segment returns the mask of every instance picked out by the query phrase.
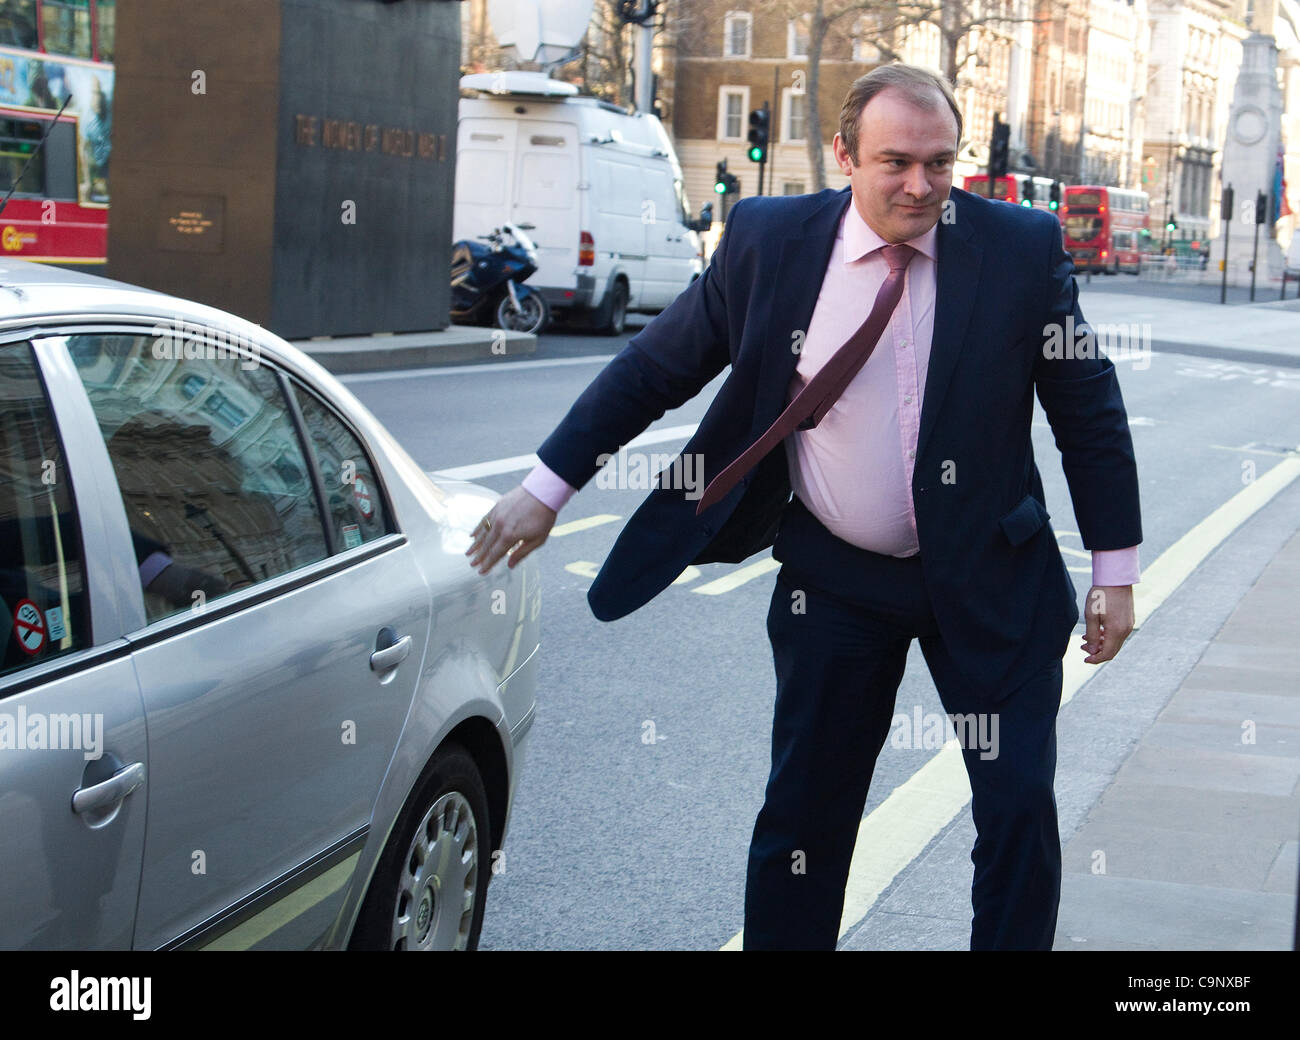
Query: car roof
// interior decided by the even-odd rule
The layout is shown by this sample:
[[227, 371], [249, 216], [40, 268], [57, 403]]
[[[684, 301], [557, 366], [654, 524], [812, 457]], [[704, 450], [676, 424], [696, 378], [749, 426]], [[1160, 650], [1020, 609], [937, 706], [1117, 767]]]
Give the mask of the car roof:
[[231, 347], [247, 342], [255, 343], [260, 356], [267, 356], [348, 413], [353, 420], [364, 415], [372, 426], [370, 436], [383, 428], [364, 405], [326, 369], [305, 352], [261, 326], [214, 307], [115, 280], [15, 258], [0, 259], [0, 332], [57, 323], [109, 323], [138, 318], [153, 325], [152, 333], [189, 335], [197, 327], [222, 334]]
[[261, 346], [269, 343], [278, 347], [284, 342], [261, 326], [219, 309], [145, 288], [98, 276], [14, 258], [0, 259], [0, 326], [14, 326], [49, 318], [68, 319], [91, 319], [108, 316], [156, 318], [165, 321], [173, 319], [220, 329], [257, 341]]

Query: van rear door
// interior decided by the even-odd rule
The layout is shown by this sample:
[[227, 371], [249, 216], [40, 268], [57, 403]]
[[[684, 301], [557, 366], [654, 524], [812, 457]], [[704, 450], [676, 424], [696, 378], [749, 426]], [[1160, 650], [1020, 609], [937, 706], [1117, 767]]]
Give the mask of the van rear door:
[[539, 270], [528, 279], [535, 288], [575, 288], [579, 238], [578, 215], [578, 151], [576, 126], [554, 121], [469, 117], [460, 120], [458, 148], [454, 232], [456, 240], [479, 236], [509, 221], [536, 227], [528, 233], [538, 247]]
[[465, 239], [473, 240], [510, 220], [514, 173], [514, 156], [518, 124], [512, 119], [481, 117], [462, 117], [459, 124], [453, 226], [453, 242]]
[[573, 123], [522, 119], [518, 124], [518, 133], [512, 216], [514, 223], [532, 223], [536, 229], [528, 233], [538, 247], [539, 269], [529, 280], [535, 287], [570, 289], [576, 288], [579, 236], [579, 163], [577, 129]]

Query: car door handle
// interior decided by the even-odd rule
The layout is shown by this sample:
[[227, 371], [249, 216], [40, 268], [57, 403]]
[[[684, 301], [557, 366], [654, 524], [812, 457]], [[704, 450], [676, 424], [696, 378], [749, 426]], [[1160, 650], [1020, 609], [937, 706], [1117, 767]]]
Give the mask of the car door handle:
[[383, 649], [378, 649], [371, 654], [369, 659], [371, 669], [379, 674], [394, 668], [404, 660], [410, 653], [413, 643], [412, 637], [408, 635], [402, 637]]
[[144, 782], [145, 768], [142, 762], [137, 762], [123, 768], [104, 781], [76, 790], [72, 798], [72, 807], [74, 812], [80, 814], [109, 807], [125, 798]]

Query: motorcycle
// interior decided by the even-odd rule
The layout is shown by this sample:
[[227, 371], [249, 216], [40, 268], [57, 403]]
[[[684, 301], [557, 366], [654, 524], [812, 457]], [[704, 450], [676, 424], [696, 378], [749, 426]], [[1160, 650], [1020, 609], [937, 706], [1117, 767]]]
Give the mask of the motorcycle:
[[451, 319], [461, 324], [485, 324], [493, 320], [501, 329], [537, 334], [547, 325], [550, 315], [548, 305], [539, 292], [522, 283], [537, 270], [537, 247], [525, 232], [534, 229], [534, 225], [508, 223], [479, 238], [489, 244], [467, 240], [454, 242], [451, 267]]

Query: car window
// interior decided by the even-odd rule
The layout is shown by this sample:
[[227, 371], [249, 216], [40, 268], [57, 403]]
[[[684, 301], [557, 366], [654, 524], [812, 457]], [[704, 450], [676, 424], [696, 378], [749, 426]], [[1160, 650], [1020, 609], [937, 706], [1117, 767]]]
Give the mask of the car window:
[[293, 384], [321, 476], [327, 512], [334, 529], [336, 550], [342, 551], [383, 536], [392, 530], [371, 460], [355, 436], [329, 408], [301, 386]]
[[3, 639], [0, 674], [16, 671], [39, 661], [89, 646], [90, 638], [79, 525], [56, 428], [37, 371], [30, 343], [0, 345], [0, 635]]
[[149, 622], [186, 610], [200, 610], [208, 601], [325, 558], [328, 554], [321, 515], [294, 422], [274, 372], [253, 357], [230, 356], [228, 351], [191, 340], [201, 349], [157, 350], [155, 337], [96, 333], [68, 337], [67, 345], [88, 395], [112, 461], [130, 525], [134, 553]]

